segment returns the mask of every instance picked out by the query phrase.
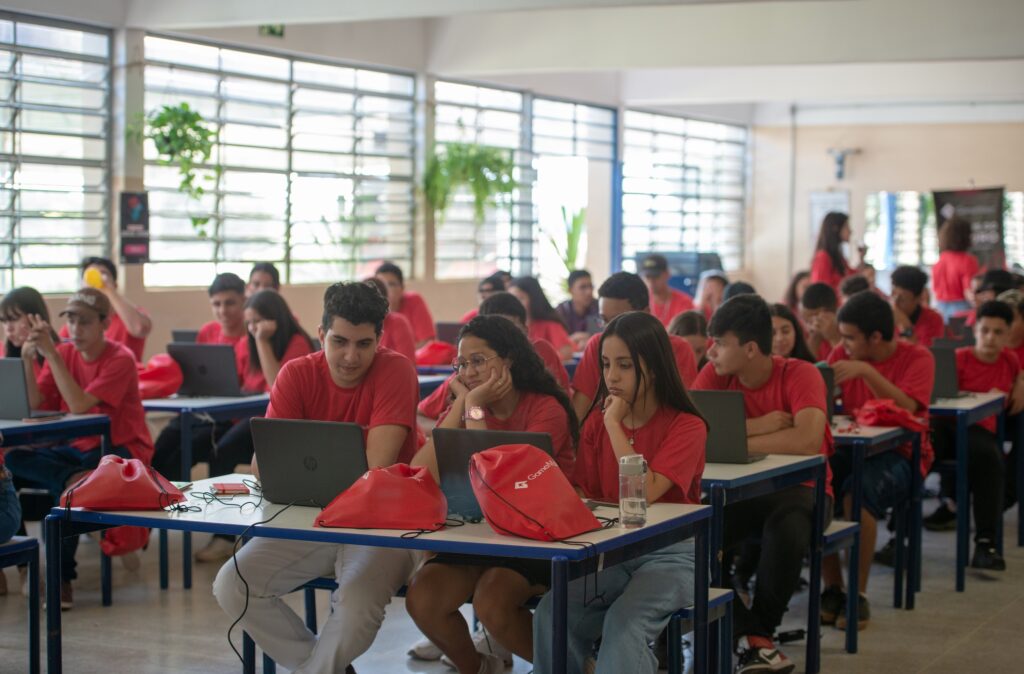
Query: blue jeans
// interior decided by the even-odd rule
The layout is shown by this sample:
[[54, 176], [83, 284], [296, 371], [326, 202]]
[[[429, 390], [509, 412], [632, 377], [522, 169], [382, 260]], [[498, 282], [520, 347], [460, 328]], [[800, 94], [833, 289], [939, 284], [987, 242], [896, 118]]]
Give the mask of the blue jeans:
[[[7, 476], [0, 478], [0, 544], [7, 542], [17, 531], [21, 522], [21, 510], [19, 501], [13, 485], [11, 477]], [[0, 471], [4, 471], [1, 466]]]
[[[656, 674], [658, 667], [656, 657], [648, 646], [668, 624], [672, 613], [681, 608], [692, 605], [695, 568], [695, 554], [693, 540], [687, 540], [612, 567], [599, 573], [597, 579], [597, 598], [593, 598], [595, 580], [584, 577], [573, 581], [568, 586], [567, 624], [568, 628], [568, 673], [581, 674], [586, 658], [591, 656], [596, 640], [602, 639], [595, 674]], [[541, 600], [534, 614], [534, 674], [551, 674], [552, 642], [552, 596], [549, 591]], [[584, 596], [591, 602], [584, 606]]]
[[970, 303], [966, 300], [959, 300], [950, 302], [936, 301], [936, 310], [941, 314], [945, 323], [948, 323], [951, 318], [958, 313], [969, 311], [972, 307]]

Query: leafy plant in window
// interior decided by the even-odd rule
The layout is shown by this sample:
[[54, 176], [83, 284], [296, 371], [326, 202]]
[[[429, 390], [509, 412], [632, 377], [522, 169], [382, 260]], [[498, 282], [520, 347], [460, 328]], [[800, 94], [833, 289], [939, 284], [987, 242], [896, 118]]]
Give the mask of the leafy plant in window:
[[376, 219], [372, 216], [363, 216], [356, 213], [360, 203], [376, 202], [376, 196], [355, 196], [350, 204], [343, 194], [338, 199], [338, 217], [333, 223], [323, 215], [320, 220], [325, 232], [324, 238], [313, 232], [314, 241], [320, 246], [328, 250], [342, 250], [343, 254], [335, 258], [340, 276], [344, 278], [355, 278], [358, 272], [358, 266], [362, 259], [362, 246], [371, 240], [363, 231], [364, 225], [373, 225]]
[[[140, 142], [145, 139], [153, 141], [158, 154], [158, 161], [161, 165], [177, 167], [181, 178], [178, 189], [192, 200], [199, 201], [206, 192], [200, 181], [213, 182], [222, 170], [220, 166], [203, 167], [211, 158], [218, 133], [210, 128], [199, 112], [191, 108], [187, 102], [182, 102], [177, 105], [165, 105], [142, 118], [139, 123], [129, 130], [128, 135]], [[193, 227], [201, 237], [208, 236], [205, 227], [211, 217], [190, 216]]]
[[562, 205], [561, 210], [564, 226], [564, 239], [560, 239], [549, 233], [548, 238], [569, 273], [577, 268], [577, 263], [581, 240], [586, 228], [585, 220], [586, 208], [581, 208], [571, 213]]
[[428, 204], [442, 223], [453, 194], [460, 188], [468, 188], [473, 197], [474, 222], [479, 225], [484, 222], [487, 208], [509, 199], [517, 184], [513, 177], [514, 163], [510, 150], [472, 143], [453, 142], [445, 144], [443, 152], [434, 152], [428, 161], [423, 181], [424, 194]]

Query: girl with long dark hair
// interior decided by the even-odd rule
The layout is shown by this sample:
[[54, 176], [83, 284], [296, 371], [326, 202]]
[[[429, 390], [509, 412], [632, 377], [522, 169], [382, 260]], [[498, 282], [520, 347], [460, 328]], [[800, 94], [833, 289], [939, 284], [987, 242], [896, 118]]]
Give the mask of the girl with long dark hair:
[[530, 340], [545, 339], [553, 345], [565, 361], [572, 357], [575, 347], [567, 332], [567, 328], [560, 314], [553, 308], [536, 278], [532, 277], [521, 277], [515, 279], [507, 286], [507, 290], [523, 304], [527, 311], [529, 336]]
[[832, 286], [838, 296], [840, 282], [853, 271], [847, 262], [842, 250], [842, 244], [849, 241], [850, 235], [849, 218], [847, 214], [833, 211], [826, 214], [821, 224], [815, 254], [812, 261], [811, 274], [812, 283], [822, 282]]
[[245, 304], [244, 313], [248, 334], [247, 339], [239, 342], [236, 348], [236, 361], [244, 390], [255, 392], [269, 391], [281, 368], [288, 360], [311, 352], [312, 339], [299, 325], [283, 297], [274, 290], [261, 290], [249, 297]]
[[795, 315], [786, 305], [779, 303], [769, 305], [769, 311], [772, 317], [772, 354], [786, 358], [794, 358], [813, 363], [817, 362], [806, 343], [802, 325]]
[[[550, 434], [557, 464], [567, 474], [571, 474], [579, 430], [568, 397], [549, 372], [523, 332], [503, 317], [491, 315], [474, 317], [460, 332], [457, 358], [453, 366], [458, 376], [448, 383], [454, 398], [438, 427], [538, 432]], [[529, 599], [546, 591], [549, 584], [549, 563], [471, 555], [438, 554], [410, 582], [405, 606], [420, 629], [448, 658], [459, 672], [504, 672], [505, 661], [511, 662], [511, 654], [478, 653], [459, 608], [471, 597], [479, 620], [501, 646], [527, 660], [534, 658], [530, 611], [524, 606]], [[436, 453], [430, 440], [416, 455], [413, 464], [427, 466], [437, 478]]]
[[[21, 356], [21, 349], [31, 332], [28, 316], [37, 315], [50, 325], [50, 318], [48, 308], [41, 294], [32, 287], [24, 286], [12, 289], [0, 301], [0, 320], [4, 328], [4, 340], [0, 345], [0, 357], [17, 358]], [[37, 377], [42, 366], [43, 359], [40, 354], [35, 372]], [[51, 336], [55, 344], [61, 342], [56, 333], [51, 330]]]
[[799, 312], [800, 307], [800, 303], [803, 293], [812, 282], [810, 271], [802, 270], [795, 273], [790, 282], [785, 293], [784, 300], [784, 304], [794, 313]]
[[[603, 501], [618, 501], [618, 466], [620, 458], [640, 454], [647, 460], [646, 489], [648, 502], [699, 503], [707, 427], [680, 379], [666, 331], [658, 319], [644, 312], [627, 312], [610, 321], [601, 338], [600, 349], [603, 375], [597, 396], [583, 424], [573, 481], [583, 496]], [[595, 670], [597, 674], [658, 671], [657, 660], [648, 645], [666, 626], [673, 611], [692, 603], [693, 576], [696, 562], [693, 541], [683, 541], [600, 572], [597, 582], [601, 595], [586, 601], [586, 579], [578, 579], [568, 585], [568, 671], [582, 672], [598, 638], [601, 642]], [[542, 598], [534, 616], [535, 674], [551, 674], [551, 593]]]

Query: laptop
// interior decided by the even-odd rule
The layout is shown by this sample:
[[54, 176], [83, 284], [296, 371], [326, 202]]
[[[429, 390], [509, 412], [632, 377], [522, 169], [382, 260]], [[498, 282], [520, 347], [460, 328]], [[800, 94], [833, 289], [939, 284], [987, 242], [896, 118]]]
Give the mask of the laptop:
[[272, 503], [311, 506], [325, 508], [334, 498], [347, 489], [368, 471], [362, 428], [359, 424], [319, 421], [280, 419], [255, 417], [250, 420], [254, 451], [260, 470], [260, 480], [263, 497]]
[[694, 403], [708, 422], [709, 428], [706, 444], [706, 461], [714, 463], [745, 464], [765, 459], [763, 454], [748, 454], [746, 428], [746, 420], [743, 393], [736, 391], [716, 391], [694, 390], [689, 392]]
[[940, 399], [952, 399], [964, 397], [968, 395], [960, 392], [956, 364], [955, 349], [941, 346], [937, 348], [933, 346], [931, 350], [935, 360], [935, 374], [931, 400], [933, 403]]
[[166, 351], [181, 367], [183, 374], [183, 382], [178, 392], [178, 396], [187, 397], [231, 397], [243, 395], [239, 381], [234, 349], [231, 345], [174, 343], [169, 343]]
[[833, 368], [823, 364], [817, 364], [816, 366], [819, 370], [824, 380], [826, 389], [827, 419], [828, 423], [831, 424], [834, 414], [836, 392], [835, 394], [835, 377]]
[[440, 486], [448, 504], [448, 513], [468, 521], [481, 521], [483, 514], [472, 488], [469, 475], [469, 461], [473, 454], [496, 446], [510, 444], [530, 444], [553, 456], [552, 440], [549, 434], [524, 432], [434, 428], [432, 434], [440, 479]]
[[196, 343], [198, 338], [199, 330], [179, 329], [172, 329], [172, 341], [179, 343]]
[[457, 345], [458, 337], [460, 331], [464, 324], [459, 322], [437, 322], [435, 325], [436, 333], [436, 337], [438, 341], [447, 343]]
[[35, 419], [65, 415], [58, 411], [32, 410], [30, 405], [28, 391], [22, 358], [1, 358], [0, 363], [0, 381], [5, 382], [0, 388], [0, 419], [9, 420]]

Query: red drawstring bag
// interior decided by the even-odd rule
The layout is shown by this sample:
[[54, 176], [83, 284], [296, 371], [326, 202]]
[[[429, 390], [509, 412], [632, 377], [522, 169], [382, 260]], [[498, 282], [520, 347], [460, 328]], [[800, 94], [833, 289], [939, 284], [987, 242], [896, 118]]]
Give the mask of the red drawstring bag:
[[469, 469], [472, 487], [486, 520], [497, 533], [545, 541], [558, 541], [601, 528], [600, 523], [582, 501], [556, 463], [548, 454], [536, 447], [524, 444], [496, 446], [475, 454], [470, 458]]
[[352, 485], [333, 500], [315, 519], [314, 526], [325, 527], [435, 531], [443, 527], [447, 516], [447, 501], [436, 482], [426, 467], [412, 467], [407, 464], [395, 464], [385, 468], [375, 468], [368, 471]]
[[60, 500], [61, 507], [80, 507], [90, 510], [111, 510], [118, 511], [141, 510], [161, 510], [186, 499], [183, 493], [156, 471], [137, 459], [125, 459], [119, 456], [110, 454], [102, 457], [97, 468], [66, 490]]
[[870, 399], [855, 412], [855, 418], [858, 424], [864, 426], [900, 427], [919, 432], [925, 432], [929, 428], [927, 423], [914, 416], [907, 410], [899, 406], [891, 399]]
[[183, 373], [177, 362], [167, 354], [157, 354], [152, 357], [145, 366], [140, 366], [138, 374], [140, 395], [142, 399], [166, 398], [178, 392], [183, 382]]
[[435, 340], [431, 340], [425, 344], [416, 351], [416, 365], [420, 366], [439, 365], [449, 365], [457, 355], [457, 349], [453, 345]]
[[131, 526], [120, 526], [105, 530], [100, 543], [101, 551], [109, 557], [121, 556], [144, 548], [148, 545], [150, 534], [150, 529], [145, 527]]

